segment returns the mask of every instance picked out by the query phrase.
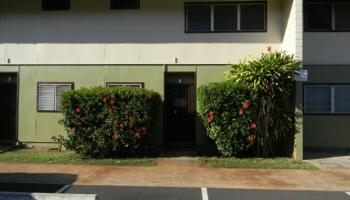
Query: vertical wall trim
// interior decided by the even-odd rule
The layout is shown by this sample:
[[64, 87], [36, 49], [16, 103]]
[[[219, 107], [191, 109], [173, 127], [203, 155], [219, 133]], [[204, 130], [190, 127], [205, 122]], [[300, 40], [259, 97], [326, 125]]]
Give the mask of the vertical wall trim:
[[237, 4], [237, 30], [240, 31], [241, 29], [241, 5], [239, 4]]
[[19, 65], [18, 67], [17, 78], [17, 86], [16, 103], [16, 131], [15, 135], [16, 145], [18, 145], [19, 139], [19, 117], [20, 111], [19, 113], [20, 99], [20, 83], [21, 71], [21, 67], [23, 66]]

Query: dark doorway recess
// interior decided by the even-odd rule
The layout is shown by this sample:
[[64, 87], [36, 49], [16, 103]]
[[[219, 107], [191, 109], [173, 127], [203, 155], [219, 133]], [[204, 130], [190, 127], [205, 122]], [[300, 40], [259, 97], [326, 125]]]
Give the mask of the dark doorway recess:
[[165, 127], [164, 134], [164, 141], [166, 149], [171, 150], [179, 151], [186, 150], [193, 150], [195, 146], [195, 131], [196, 105], [196, 96], [195, 73], [165, 73], [165, 91], [164, 126]]
[[13, 73], [0, 73], [0, 130], [0, 143], [11, 143], [15, 142], [16, 138], [17, 122], [17, 74]]

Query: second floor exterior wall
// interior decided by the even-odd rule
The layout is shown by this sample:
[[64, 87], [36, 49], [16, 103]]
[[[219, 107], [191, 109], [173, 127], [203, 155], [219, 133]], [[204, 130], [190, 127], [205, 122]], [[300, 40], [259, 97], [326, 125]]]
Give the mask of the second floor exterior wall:
[[350, 63], [349, 49], [350, 45], [350, 32], [304, 32], [304, 64], [307, 65], [349, 65]]
[[[282, 49], [282, 45], [285, 35], [285, 23], [283, 11], [283, 3], [287, 0], [267, 0], [267, 32], [215, 33], [185, 33], [185, 2], [204, 2], [199, 0], [186, 1], [182, 0], [142, 0], [140, 9], [132, 10], [110, 10], [110, 0], [71, 0], [71, 9], [67, 11], [41, 11], [41, 0], [1, 0], [0, 5], [0, 64], [132, 64], [174, 64], [176, 59], [178, 64], [222, 64], [235, 63], [247, 58], [258, 56], [269, 46], [275, 49]], [[220, 2], [213, 0], [209, 2]]]
[[328, 66], [335, 65], [349, 65], [350, 63], [349, 49], [350, 43], [350, 2], [341, 0], [330, 0], [326, 1], [322, 0], [303, 0], [304, 8], [304, 27], [303, 43], [304, 47], [303, 60], [305, 65], [312, 66], [319, 66], [324, 65]]

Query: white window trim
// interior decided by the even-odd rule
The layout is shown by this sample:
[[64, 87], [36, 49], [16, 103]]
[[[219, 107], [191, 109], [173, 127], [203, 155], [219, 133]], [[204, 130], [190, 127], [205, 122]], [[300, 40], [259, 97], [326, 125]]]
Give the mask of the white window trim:
[[342, 114], [346, 115], [350, 114], [350, 112], [336, 112], [335, 98], [336, 96], [336, 88], [343, 87], [349, 88], [350, 90], [350, 85], [343, 84], [335, 85], [323, 84], [325, 85], [322, 84], [318, 85], [304, 85], [304, 93], [307, 86], [308, 88], [323, 87], [329, 87], [331, 90], [331, 110], [328, 112], [306, 112], [305, 110], [306, 102], [305, 93], [304, 96], [304, 101], [303, 99], [304, 107], [304, 114], [309, 114], [314, 115], [321, 114], [333, 114], [338, 115], [336, 114], [342, 115]]
[[[69, 86], [71, 89], [72, 91], [74, 88], [74, 83], [72, 82], [67, 83], [67, 82], [52, 83], [46, 82], [38, 82], [37, 85], [37, 112], [59, 112], [60, 110], [58, 104], [57, 106], [58, 92], [57, 90], [58, 86]], [[53, 101], [53, 109], [41, 109], [39, 104], [40, 94], [40, 87], [42, 86], [49, 86], [53, 87], [54, 92]]]

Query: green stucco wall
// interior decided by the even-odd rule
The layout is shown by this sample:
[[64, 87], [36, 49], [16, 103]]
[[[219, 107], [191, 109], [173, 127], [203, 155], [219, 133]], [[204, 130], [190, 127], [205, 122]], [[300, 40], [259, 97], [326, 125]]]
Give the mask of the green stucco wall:
[[[155, 90], [156, 91], [163, 95], [164, 87], [163, 81], [164, 67], [160, 65], [158, 66], [21, 66], [20, 70], [19, 103], [19, 129], [18, 140], [24, 142], [51, 142], [51, 137], [61, 134], [65, 134], [61, 125], [58, 124], [58, 120], [62, 118], [61, 113], [49, 113], [37, 112], [36, 108], [37, 82], [74, 82], [76, 90], [82, 87], [104, 86], [108, 82], [144, 82], [146, 88]], [[162, 136], [159, 131], [152, 137], [152, 141], [156, 143], [161, 143], [162, 139]], [[158, 117], [157, 120], [157, 130], [162, 130], [162, 118]]]
[[[162, 65], [131, 65], [123, 66], [119, 65], [109, 66], [85, 66], [81, 65], [77, 66], [21, 66], [19, 70], [20, 79], [19, 90], [19, 115], [18, 140], [22, 142], [37, 143], [42, 143], [51, 142], [51, 136], [65, 135], [63, 128], [58, 122], [63, 116], [59, 113], [37, 112], [36, 108], [37, 100], [37, 82], [74, 82], [75, 90], [84, 87], [103, 86], [108, 82], [144, 82], [147, 89], [152, 89], [158, 92], [163, 96], [164, 94], [164, 73], [179, 72], [192, 72], [196, 73], [196, 83], [197, 87], [212, 82], [222, 81], [224, 78], [223, 74], [228, 68], [223, 65], [170, 65], [166, 66]], [[162, 106], [160, 106], [156, 118], [155, 127], [155, 131], [149, 138], [152, 143], [160, 145], [163, 143], [163, 119]], [[201, 126], [201, 122], [197, 118], [196, 127], [196, 143], [198, 147], [205, 146], [210, 142], [205, 135]]]
[[[130, 65], [116, 65], [86, 66], [82, 65], [68, 66], [20, 66], [18, 71], [19, 75], [19, 108], [18, 131], [18, 140], [22, 142], [33, 143], [43, 143], [52, 142], [50, 137], [60, 135], [65, 135], [63, 128], [58, 122], [63, 116], [59, 113], [49, 113], [37, 112], [36, 108], [37, 94], [37, 82], [74, 82], [75, 90], [84, 87], [103, 86], [108, 82], [145, 82], [145, 89], [152, 89], [164, 96], [164, 73], [192, 72], [196, 73], [196, 84], [197, 88], [203, 85], [213, 82], [218, 82], [224, 80], [223, 73], [229, 69], [226, 65]], [[149, 139], [152, 144], [161, 146], [163, 143], [163, 111], [162, 106], [159, 107], [155, 122], [155, 132], [151, 134]], [[201, 121], [197, 117], [196, 124], [196, 144], [198, 150], [207, 150], [209, 146], [213, 146], [213, 144], [205, 134]], [[302, 157], [302, 131], [296, 141], [296, 158]]]
[[[350, 149], [350, 115], [310, 115], [304, 114], [304, 146], [307, 148], [325, 149], [334, 150]], [[309, 70], [309, 81], [304, 84], [318, 83], [329, 84], [350, 84], [350, 70], [349, 66], [305, 66], [304, 68]]]

